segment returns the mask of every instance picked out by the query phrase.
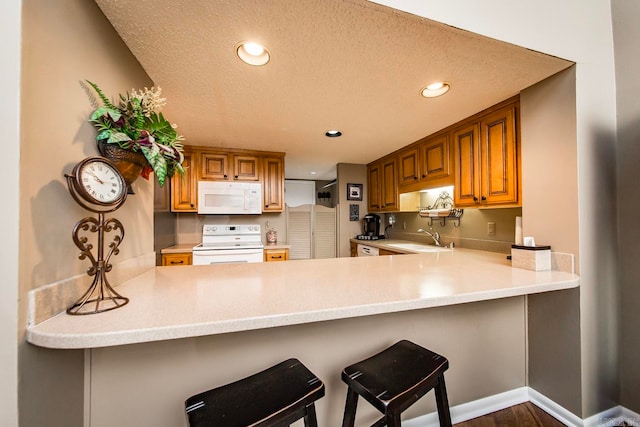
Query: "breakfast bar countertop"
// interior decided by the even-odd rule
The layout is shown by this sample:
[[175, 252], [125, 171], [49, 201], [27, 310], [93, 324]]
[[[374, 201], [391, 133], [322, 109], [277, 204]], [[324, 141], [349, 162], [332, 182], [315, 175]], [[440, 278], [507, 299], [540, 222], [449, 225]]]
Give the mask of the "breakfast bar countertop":
[[512, 267], [504, 254], [465, 249], [457, 249], [453, 251], [393, 256], [300, 260], [284, 262], [172, 267], [156, 267], [117, 286], [117, 292], [131, 299], [128, 304], [115, 310], [93, 315], [73, 316], [62, 313], [27, 329], [27, 341], [38, 346], [61, 349], [95, 348], [236, 332], [452, 305], [573, 288], [579, 286], [579, 276], [570, 273], [557, 271], [531, 271]]

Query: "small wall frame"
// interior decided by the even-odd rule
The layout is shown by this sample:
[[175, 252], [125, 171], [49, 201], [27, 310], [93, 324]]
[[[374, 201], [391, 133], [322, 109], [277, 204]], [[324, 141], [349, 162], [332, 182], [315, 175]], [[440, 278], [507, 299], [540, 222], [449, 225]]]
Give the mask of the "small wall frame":
[[359, 184], [349, 183], [347, 185], [347, 200], [360, 201], [364, 200], [363, 199], [363, 184]]

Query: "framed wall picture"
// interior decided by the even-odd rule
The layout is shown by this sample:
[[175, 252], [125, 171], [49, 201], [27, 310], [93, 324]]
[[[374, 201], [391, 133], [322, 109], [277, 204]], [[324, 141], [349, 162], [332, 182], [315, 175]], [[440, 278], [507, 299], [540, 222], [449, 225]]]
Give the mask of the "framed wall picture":
[[350, 221], [359, 221], [359, 205], [357, 204], [351, 204], [350, 203], [349, 208]]
[[363, 199], [363, 184], [358, 184], [348, 183], [347, 186], [347, 200], [362, 201]]

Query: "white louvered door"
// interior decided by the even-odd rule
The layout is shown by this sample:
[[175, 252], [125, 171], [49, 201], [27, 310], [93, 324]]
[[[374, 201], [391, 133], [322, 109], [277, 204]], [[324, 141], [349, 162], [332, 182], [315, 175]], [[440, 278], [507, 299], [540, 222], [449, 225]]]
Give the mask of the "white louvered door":
[[294, 207], [286, 206], [287, 239], [290, 246], [289, 253], [289, 259], [332, 258], [336, 257], [336, 242], [337, 236], [336, 213], [336, 209], [318, 205], [302, 205]]
[[289, 260], [304, 259], [310, 259], [312, 256], [312, 222], [311, 218], [313, 205], [303, 205], [299, 206], [293, 207], [286, 206], [286, 213], [287, 227], [289, 250]]
[[336, 209], [327, 207], [320, 205], [314, 205], [313, 214], [314, 223], [313, 232], [313, 247], [314, 249], [313, 258], [336, 258], [336, 238], [337, 234], [336, 223]]

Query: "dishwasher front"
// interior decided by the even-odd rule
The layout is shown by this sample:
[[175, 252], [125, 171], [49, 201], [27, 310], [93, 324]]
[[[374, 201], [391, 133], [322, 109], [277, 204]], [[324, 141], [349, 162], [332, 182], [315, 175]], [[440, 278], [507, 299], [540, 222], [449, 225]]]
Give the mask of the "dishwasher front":
[[379, 256], [379, 249], [376, 247], [369, 246], [361, 244], [357, 244], [357, 255], [358, 257], [365, 256]]

